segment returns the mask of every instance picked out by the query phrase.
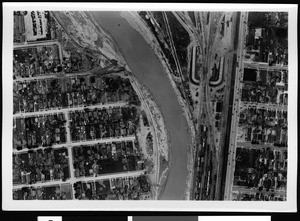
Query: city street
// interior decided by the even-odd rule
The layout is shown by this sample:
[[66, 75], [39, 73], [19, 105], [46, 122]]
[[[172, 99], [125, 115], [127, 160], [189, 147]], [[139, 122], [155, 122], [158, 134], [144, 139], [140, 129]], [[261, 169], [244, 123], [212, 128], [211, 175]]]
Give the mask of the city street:
[[240, 107], [245, 108], [253, 108], [257, 109], [261, 108], [269, 110], [270, 110], [287, 111], [287, 106], [285, 105], [274, 104], [262, 103], [256, 103], [244, 102], [240, 101]]
[[23, 117], [34, 116], [38, 116], [42, 114], [45, 115], [49, 114], [60, 113], [62, 112], [66, 114], [71, 111], [76, 111], [89, 109], [91, 110], [96, 108], [100, 109], [104, 108], [123, 107], [129, 104], [125, 103], [127, 102], [120, 101], [122, 102], [111, 103], [101, 104], [85, 106], [70, 107], [66, 109], [64, 108], [59, 108], [34, 112], [20, 113], [14, 114], [14, 117]]
[[[100, 180], [113, 179], [118, 178], [133, 177], [137, 177], [143, 175], [145, 172], [145, 170], [141, 170], [137, 171], [131, 171], [119, 173], [107, 174], [100, 175], [96, 176], [88, 177], [80, 177], [78, 178], [72, 177], [64, 182], [63, 182], [60, 180], [56, 180], [48, 182], [31, 184], [30, 186], [34, 188], [45, 186], [49, 186], [60, 185], [68, 183], [72, 184], [80, 181], [83, 182], [87, 182]], [[21, 185], [14, 185], [15, 190], [16, 189], [20, 189], [24, 187], [28, 187], [28, 185], [27, 184], [23, 184]]]
[[[14, 114], [14, 118], [22, 118], [45, 115], [50, 115], [59, 113], [63, 113], [66, 120], [65, 128], [66, 128], [66, 143], [54, 144], [50, 147], [54, 149], [59, 149], [63, 147], [67, 147], [68, 153], [68, 161], [70, 172], [70, 177], [63, 182], [62, 180], [49, 180], [45, 182], [40, 182], [29, 185], [34, 188], [39, 187], [45, 187], [57, 185], [70, 184], [72, 185], [78, 181], [87, 182], [99, 180], [103, 180], [128, 177], [138, 177], [144, 174], [146, 170], [140, 170], [97, 175], [92, 177], [75, 177], [75, 171], [73, 165], [73, 147], [78, 146], [89, 146], [97, 144], [127, 141], [135, 141], [136, 137], [135, 135], [114, 137], [100, 139], [73, 141], [71, 140], [69, 112], [82, 111], [87, 109], [91, 110], [96, 109], [108, 109], [116, 107], [124, 107], [128, 105], [128, 102], [119, 101], [117, 102], [111, 102], [102, 104], [90, 105], [86, 106], [86, 105], [71, 106], [64, 108], [59, 107], [50, 109], [31, 112], [23, 112]], [[19, 83], [23, 82], [43, 80], [47, 79], [60, 78], [57, 74], [50, 74], [48, 75], [14, 79], [14, 82]], [[44, 42], [36, 43], [15, 44], [14, 49], [30, 47], [36, 47], [42, 45], [50, 45], [55, 44], [59, 45], [60, 54], [61, 56], [61, 45], [55, 41], [48, 41]], [[104, 71], [112, 66], [112, 64], [105, 68], [98, 68], [85, 72], [63, 74], [63, 77], [73, 77], [87, 75], [94, 75], [94, 72]], [[156, 180], [159, 181], [159, 155], [158, 150], [155, 151], [156, 157], [156, 163], [157, 173]], [[27, 153], [31, 149], [26, 148], [20, 149], [22, 150], [13, 149], [13, 153], [18, 154]], [[150, 115], [152, 121], [153, 121], [152, 125], [155, 125], [153, 117], [146, 102], [143, 102], [143, 106]], [[143, 97], [137, 86], [135, 86], [136, 82], [132, 82], [133, 86], [137, 92], [140, 98], [144, 101]], [[13, 186], [14, 189], [20, 189], [24, 187], [28, 187], [28, 184], [18, 184]], [[34, 151], [43, 150], [49, 147], [40, 146], [41, 147], [34, 148]], [[73, 195], [73, 199], [75, 199], [75, 191], [72, 191]], [[157, 191], [155, 197], [157, 200]], [[156, 134], [155, 139], [158, 139]]]
[[232, 113], [232, 117], [229, 147], [228, 154], [228, 159], [226, 177], [225, 189], [224, 196], [224, 200], [232, 200], [231, 195], [232, 197], [232, 185], [235, 165], [234, 161], [235, 161], [236, 136], [237, 133], [236, 128], [240, 103], [240, 97], [239, 93], [240, 87], [240, 83], [242, 79], [243, 71], [244, 56], [245, 38], [246, 26], [245, 21], [247, 21], [248, 12], [241, 12], [239, 33], [239, 45], [237, 54], [238, 64], [238, 68], [236, 69], [234, 91], [233, 102]]
[[259, 194], [263, 194], [265, 195], [274, 194], [274, 196], [279, 196], [283, 195], [283, 197], [286, 193], [286, 190], [280, 190], [270, 191], [272, 190], [268, 191], [264, 190], [259, 191], [256, 187], [256, 189], [244, 188], [246, 187], [233, 186], [232, 191], [233, 192], [237, 192], [243, 194], [250, 194], [248, 195], [259, 193]]

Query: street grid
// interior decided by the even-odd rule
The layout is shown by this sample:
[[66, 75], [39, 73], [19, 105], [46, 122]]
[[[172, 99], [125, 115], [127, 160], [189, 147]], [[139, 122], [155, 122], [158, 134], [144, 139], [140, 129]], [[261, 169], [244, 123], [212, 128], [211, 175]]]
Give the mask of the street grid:
[[[51, 145], [51, 148], [56, 149], [66, 147], [68, 151], [68, 160], [70, 172], [70, 177], [63, 182], [60, 180], [52, 180], [44, 182], [39, 182], [31, 184], [30, 185], [31, 188], [42, 188], [44, 187], [70, 184], [73, 197], [71, 198], [75, 199], [75, 191], [71, 188], [73, 188], [73, 184], [79, 181], [84, 182], [104, 180], [118, 178], [134, 177], [138, 177], [145, 174], [146, 170], [128, 171], [119, 173], [95, 175], [91, 177], [75, 177], [74, 175], [75, 173], [73, 165], [73, 153], [72, 148], [75, 146], [81, 146], [105, 143], [119, 142], [124, 141], [133, 141], [136, 139], [135, 135], [124, 136], [114, 137], [92, 140], [86, 140], [72, 141], [70, 133], [70, 125], [69, 112], [90, 109], [90, 110], [97, 109], [107, 109], [117, 107], [124, 107], [128, 105], [128, 102], [118, 101], [116, 102], [111, 102], [103, 104], [89, 105], [81, 105], [70, 107], [59, 107], [46, 110], [37, 111], [33, 112], [23, 112], [15, 113], [13, 117], [14, 119], [18, 118], [22, 118], [40, 116], [55, 114], [63, 114], [66, 121], [65, 127], [66, 129], [66, 137], [67, 139], [65, 143], [55, 144]], [[47, 41], [45, 42], [25, 44], [15, 44], [13, 49], [25, 49], [28, 47], [32, 48], [34, 47], [46, 45], [52, 45], [54, 44], [59, 46], [60, 56], [62, 56], [61, 47], [60, 43], [56, 41]], [[57, 74], [50, 74], [43, 76], [38, 76], [22, 78], [18, 78], [14, 79], [14, 82], [27, 82], [46, 79], [61, 79]], [[79, 75], [95, 75], [91, 72], [82, 72], [73, 74], [71, 73], [66, 74], [66, 77], [71, 77]], [[28, 186], [28, 184], [13, 184], [13, 190], [18, 190]], [[27, 148], [23, 148], [25, 149], [19, 150], [13, 149], [13, 154], [19, 154], [26, 153], [30, 150]], [[49, 147], [43, 147], [41, 146], [34, 149], [34, 151], [43, 150]]]

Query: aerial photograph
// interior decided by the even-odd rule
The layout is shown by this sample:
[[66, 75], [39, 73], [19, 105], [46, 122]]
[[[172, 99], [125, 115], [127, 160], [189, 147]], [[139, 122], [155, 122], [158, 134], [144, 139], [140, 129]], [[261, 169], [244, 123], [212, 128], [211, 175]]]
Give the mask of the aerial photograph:
[[13, 11], [13, 73], [9, 74], [13, 80], [12, 163], [12, 189], [9, 190], [13, 200], [177, 200], [202, 201], [287, 201], [288, 127], [288, 77], [289, 73], [288, 38], [289, 13], [284, 11], [107, 11]]

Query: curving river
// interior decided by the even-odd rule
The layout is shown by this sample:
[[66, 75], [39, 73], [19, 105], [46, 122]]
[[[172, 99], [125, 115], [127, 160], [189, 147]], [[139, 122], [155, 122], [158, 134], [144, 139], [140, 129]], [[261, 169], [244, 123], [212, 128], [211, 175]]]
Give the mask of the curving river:
[[91, 12], [96, 21], [102, 27], [114, 38], [123, 54], [131, 71], [149, 90], [155, 98], [156, 101], [161, 108], [167, 127], [170, 136], [171, 148], [171, 156], [172, 160], [167, 181], [163, 192], [160, 199], [165, 200], [184, 200], [186, 181], [188, 173], [187, 168], [187, 147], [191, 140], [191, 136], [187, 131], [187, 123], [180, 106], [175, 93], [173, 90], [166, 73], [164, 72], [163, 67], [156, 55], [141, 35], [133, 28], [121, 17], [120, 12]]

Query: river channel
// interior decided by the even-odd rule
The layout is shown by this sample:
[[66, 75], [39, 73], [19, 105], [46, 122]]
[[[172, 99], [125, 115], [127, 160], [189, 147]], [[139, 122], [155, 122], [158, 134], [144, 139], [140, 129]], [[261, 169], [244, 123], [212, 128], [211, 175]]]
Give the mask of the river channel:
[[187, 147], [191, 142], [191, 136], [187, 131], [187, 123], [180, 106], [175, 93], [173, 90], [166, 73], [164, 71], [162, 65], [154, 52], [141, 35], [122, 18], [120, 12], [91, 12], [96, 21], [102, 27], [114, 38], [123, 54], [129, 67], [132, 72], [149, 90], [160, 107], [163, 114], [170, 137], [171, 147], [171, 154], [172, 162], [166, 184], [160, 199], [163, 200], [183, 200], [188, 172], [187, 167]]

